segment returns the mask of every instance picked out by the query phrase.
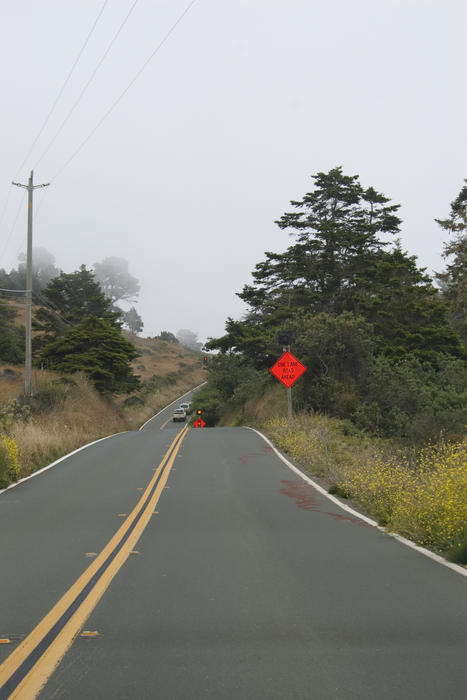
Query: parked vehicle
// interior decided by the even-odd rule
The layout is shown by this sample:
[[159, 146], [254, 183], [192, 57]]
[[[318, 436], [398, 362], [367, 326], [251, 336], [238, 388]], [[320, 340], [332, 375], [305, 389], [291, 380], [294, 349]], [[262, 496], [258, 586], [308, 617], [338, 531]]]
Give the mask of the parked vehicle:
[[185, 410], [181, 408], [178, 408], [174, 410], [173, 415], [173, 422], [178, 422], [176, 421], [182, 422], [186, 421], [187, 414], [186, 414]]

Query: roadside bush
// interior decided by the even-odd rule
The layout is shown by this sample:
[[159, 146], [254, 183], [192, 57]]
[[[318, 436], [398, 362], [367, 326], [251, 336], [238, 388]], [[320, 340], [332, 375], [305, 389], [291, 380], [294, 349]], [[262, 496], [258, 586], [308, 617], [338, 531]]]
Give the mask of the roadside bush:
[[17, 481], [20, 475], [20, 468], [18, 458], [18, 450], [14, 438], [1, 434], [0, 437], [0, 489], [6, 488], [11, 482]]
[[219, 421], [225, 408], [225, 403], [219, 391], [212, 387], [202, 387], [196, 394], [192, 404], [192, 422], [197, 419], [196, 411], [201, 408], [202, 412], [201, 418], [205, 421], [207, 427], [214, 427]]
[[396, 361], [383, 356], [375, 357], [371, 363], [366, 381], [361, 393], [361, 402], [354, 410], [353, 419], [358, 426], [380, 436], [405, 438], [418, 444], [432, 440], [437, 440], [441, 433], [454, 439], [462, 437], [465, 423], [465, 406], [467, 402], [467, 370], [462, 360], [448, 356], [439, 355], [437, 368], [423, 363], [414, 357]]
[[33, 396], [32, 403], [32, 408], [33, 412], [38, 412], [50, 410], [54, 408], [58, 408], [63, 405], [69, 392], [69, 387], [77, 384], [72, 379], [70, 384], [65, 380], [57, 379], [45, 385]]
[[27, 421], [30, 415], [31, 410], [29, 405], [24, 405], [17, 399], [12, 399], [4, 406], [0, 408], [0, 428], [6, 431], [9, 431], [14, 423], [18, 421]]

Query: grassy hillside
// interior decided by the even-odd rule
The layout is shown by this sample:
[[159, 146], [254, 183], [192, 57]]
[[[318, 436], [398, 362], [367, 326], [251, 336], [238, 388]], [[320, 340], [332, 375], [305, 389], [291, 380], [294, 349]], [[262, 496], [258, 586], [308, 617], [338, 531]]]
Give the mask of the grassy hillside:
[[56, 372], [34, 369], [32, 380], [34, 396], [31, 403], [23, 402], [24, 370], [22, 366], [0, 365], [0, 488], [4, 488], [10, 482], [26, 476], [72, 450], [96, 439], [121, 431], [136, 429], [159, 410], [185, 392], [204, 381], [204, 373], [199, 353], [192, 352], [180, 345], [156, 339], [144, 339], [126, 334], [127, 339], [134, 343], [141, 355], [132, 363], [142, 382], [142, 388], [131, 395], [104, 397], [95, 390], [91, 382], [81, 375], [63, 376]]

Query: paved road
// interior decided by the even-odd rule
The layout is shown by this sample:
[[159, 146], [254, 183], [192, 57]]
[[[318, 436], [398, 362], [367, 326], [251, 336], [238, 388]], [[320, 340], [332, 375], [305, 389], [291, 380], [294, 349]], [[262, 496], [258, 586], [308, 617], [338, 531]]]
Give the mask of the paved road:
[[[241, 428], [191, 430], [183, 437], [181, 425], [166, 422], [169, 414], [163, 413], [138, 432], [121, 434], [81, 451], [50, 470], [0, 495], [0, 636], [12, 641], [0, 647], [0, 661], [6, 659], [86, 569], [138, 504], [155, 471], [177, 435], [179, 442], [172, 447], [174, 459], [166, 484], [160, 484], [160, 498], [133, 550], [107, 587], [81, 628], [98, 636], [77, 637], [39, 695], [40, 699], [195, 699], [432, 700], [464, 700], [467, 686], [467, 580], [345, 513], [288, 469], [254, 431]], [[0, 698], [15, 697], [7, 690]]]

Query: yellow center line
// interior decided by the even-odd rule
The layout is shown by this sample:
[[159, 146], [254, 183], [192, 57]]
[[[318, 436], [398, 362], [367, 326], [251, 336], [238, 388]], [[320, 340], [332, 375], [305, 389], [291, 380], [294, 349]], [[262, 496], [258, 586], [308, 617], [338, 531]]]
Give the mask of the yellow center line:
[[[12, 653], [0, 666], [0, 696], [3, 700], [16, 698], [27, 699], [36, 697], [70, 646], [115, 575], [131, 553], [154, 512], [180, 446], [188, 431], [187, 425], [175, 437], [138, 503], [128, 517], [103, 550], [50, 611]], [[46, 635], [53, 635], [57, 626], [83, 592], [86, 586], [92, 584], [92, 587], [49, 644]], [[97, 576], [98, 572], [104, 566], [103, 572]], [[33, 659], [39, 653], [39, 659]], [[91, 581], [96, 576], [96, 583]]]

